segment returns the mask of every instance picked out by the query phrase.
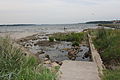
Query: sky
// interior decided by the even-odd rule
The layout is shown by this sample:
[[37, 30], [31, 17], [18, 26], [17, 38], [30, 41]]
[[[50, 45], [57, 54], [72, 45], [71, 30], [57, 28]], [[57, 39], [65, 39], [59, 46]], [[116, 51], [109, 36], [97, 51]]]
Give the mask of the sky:
[[23, 23], [28, 24], [62, 24], [77, 23], [81, 23], [89, 21], [108, 20], [115, 20], [120, 19], [120, 0], [0, 0], [0, 24], [19, 24]]

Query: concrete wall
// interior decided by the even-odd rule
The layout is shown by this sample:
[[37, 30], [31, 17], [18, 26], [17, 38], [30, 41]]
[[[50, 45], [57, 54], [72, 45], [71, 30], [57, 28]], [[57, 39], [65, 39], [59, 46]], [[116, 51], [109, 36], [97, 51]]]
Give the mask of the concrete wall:
[[89, 44], [91, 52], [93, 62], [95, 62], [98, 68], [98, 70], [101, 77], [103, 74], [103, 69], [105, 68], [103, 64], [103, 62], [99, 54], [95, 48], [94, 44], [93, 44], [91, 36], [88, 34], [89, 42]]

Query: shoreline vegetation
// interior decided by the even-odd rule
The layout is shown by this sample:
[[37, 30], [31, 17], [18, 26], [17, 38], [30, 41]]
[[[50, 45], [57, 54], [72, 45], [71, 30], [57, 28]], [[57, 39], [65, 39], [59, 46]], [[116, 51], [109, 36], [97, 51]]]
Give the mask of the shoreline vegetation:
[[[47, 42], [62, 41], [68, 41], [72, 42], [72, 46], [78, 46], [81, 44], [88, 44], [87, 41], [88, 39], [87, 35], [89, 32], [92, 37], [93, 42], [101, 57], [106, 68], [103, 72], [104, 72], [104, 75], [102, 76], [102, 80], [119, 80], [120, 78], [120, 30], [118, 29], [111, 29], [99, 28], [97, 29], [89, 29], [89, 30], [77, 33], [74, 32], [70, 33], [56, 33], [52, 35], [49, 36], [49, 41]], [[19, 48], [14, 47], [12, 44], [13, 42], [7, 36], [6, 38], [0, 37], [0, 75], [0, 80], [56, 80], [57, 76], [58, 67], [52, 68], [54, 69], [49, 69], [43, 66], [42, 63], [39, 63], [38, 60], [31, 56], [25, 56], [25, 53]], [[98, 26], [107, 26], [109, 25], [113, 27], [113, 25], [109, 24], [102, 24]], [[25, 41], [30, 39], [29, 38], [21, 40], [21, 41]], [[31, 40], [31, 38], [36, 40], [36, 37], [30, 37]]]
[[104, 80], [119, 80], [120, 78], [120, 30], [118, 29], [106, 29], [103, 28], [99, 29], [95, 29], [90, 31], [91, 35], [95, 37], [93, 37], [93, 42], [99, 53], [103, 61], [103, 65], [104, 64], [106, 68], [103, 72], [104, 72], [104, 76], [101, 78]]
[[30, 56], [26, 56], [24, 55], [24, 51], [23, 51], [19, 48], [14, 47], [12, 44], [13, 43], [10, 39], [10, 38], [7, 37], [7, 38], [0, 37], [0, 80], [55, 80], [57, 75], [56, 74], [56, 73], [51, 70], [50, 70], [46, 68], [41, 64], [38, 63], [37, 59], [33, 58], [35, 57]]

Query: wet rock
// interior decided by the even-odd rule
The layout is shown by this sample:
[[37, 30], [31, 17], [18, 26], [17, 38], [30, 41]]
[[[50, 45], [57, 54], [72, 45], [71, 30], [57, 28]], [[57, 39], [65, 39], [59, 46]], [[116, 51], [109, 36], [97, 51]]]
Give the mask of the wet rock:
[[44, 54], [46, 52], [43, 51], [39, 51], [41, 52], [37, 52], [37, 54]]
[[68, 51], [68, 58], [71, 60], [75, 60], [77, 56], [78, 51], [76, 50], [72, 50], [74, 49]]
[[84, 59], [87, 58], [91, 56], [90, 52], [87, 52], [87, 54], [86, 52], [82, 58]]
[[51, 57], [47, 54], [45, 54], [45, 58], [51, 59], [49, 58]]
[[64, 62], [54, 61], [61, 66], [63, 63]]
[[56, 48], [57, 49], [59, 49], [58, 45]]
[[64, 50], [61, 50], [62, 53], [64, 53]]
[[81, 52], [84, 50], [82, 49], [78, 50]]
[[81, 48], [79, 46], [75, 46], [74, 49], [77, 50]]

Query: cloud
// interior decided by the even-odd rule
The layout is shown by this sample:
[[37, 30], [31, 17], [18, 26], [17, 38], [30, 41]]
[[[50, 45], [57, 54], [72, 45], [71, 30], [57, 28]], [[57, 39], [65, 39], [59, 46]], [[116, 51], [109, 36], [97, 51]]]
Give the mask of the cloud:
[[0, 22], [3, 23], [69, 23], [78, 22], [82, 22], [90, 20], [102, 20], [119, 19], [120, 17], [120, 11], [118, 10], [120, 7], [120, 0], [0, 0], [0, 18], [1, 16]]

